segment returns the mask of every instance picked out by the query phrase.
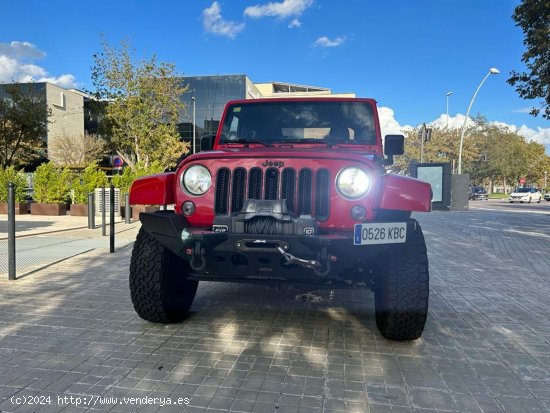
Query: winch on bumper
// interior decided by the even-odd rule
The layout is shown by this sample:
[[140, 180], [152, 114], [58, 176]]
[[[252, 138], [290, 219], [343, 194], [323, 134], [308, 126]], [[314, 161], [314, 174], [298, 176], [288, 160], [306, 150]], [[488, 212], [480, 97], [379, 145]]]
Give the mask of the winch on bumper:
[[[343, 273], [368, 263], [387, 250], [391, 244], [365, 245], [354, 245], [354, 235], [351, 231], [324, 233], [319, 231], [316, 220], [308, 215], [293, 217], [288, 213], [283, 200], [271, 201], [248, 200], [240, 213], [227, 217], [217, 217], [212, 228], [191, 228], [184, 216], [167, 211], [140, 214], [140, 219], [145, 230], [177, 255], [189, 262], [192, 277], [202, 280], [237, 281], [242, 280], [275, 280], [299, 282], [317, 282], [325, 280], [343, 280]], [[408, 234], [414, 230], [415, 221], [411, 220], [402, 224]]]

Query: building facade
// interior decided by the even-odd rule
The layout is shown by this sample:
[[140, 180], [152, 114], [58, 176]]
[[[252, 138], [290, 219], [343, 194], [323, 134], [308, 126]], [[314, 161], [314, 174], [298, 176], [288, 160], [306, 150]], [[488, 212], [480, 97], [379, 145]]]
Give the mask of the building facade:
[[[37, 96], [37, 101], [46, 103], [50, 115], [47, 119], [47, 130], [46, 134], [43, 138], [46, 148], [45, 156], [54, 161], [58, 162], [62, 161], [55, 153], [52, 149], [52, 144], [57, 138], [66, 137], [82, 136], [84, 133], [84, 93], [74, 90], [68, 90], [50, 83], [43, 82], [25, 83], [11, 84], [21, 88], [22, 93], [31, 93]], [[0, 84], [0, 97], [7, 96], [6, 87], [8, 85]]]

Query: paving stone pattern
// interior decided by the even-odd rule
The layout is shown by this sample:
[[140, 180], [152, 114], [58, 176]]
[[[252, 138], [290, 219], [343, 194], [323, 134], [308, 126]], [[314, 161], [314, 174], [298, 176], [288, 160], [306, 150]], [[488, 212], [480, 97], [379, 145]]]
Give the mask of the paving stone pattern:
[[[109, 248], [109, 238], [86, 238], [62, 237], [57, 234], [54, 236], [49, 236], [45, 235], [32, 237], [24, 237], [16, 240], [16, 269], [20, 270], [52, 263], [87, 252], [100, 248]], [[0, 240], [0, 274], [8, 272], [8, 241], [4, 240]], [[115, 249], [128, 245], [128, 240], [115, 239]]]
[[[322, 301], [296, 301], [295, 296], [305, 291], [285, 288], [277, 290], [259, 286], [209, 283], [201, 283], [189, 319], [180, 324], [165, 326], [146, 322], [136, 317], [129, 298], [128, 281], [129, 246], [112, 255], [99, 250], [63, 261], [14, 282], [0, 279], [0, 411], [78, 412], [83, 410], [125, 412], [322, 412], [550, 412], [550, 223], [548, 216], [482, 211], [461, 213], [433, 213], [419, 216], [427, 238], [431, 270], [430, 314], [423, 338], [411, 343], [397, 343], [384, 340], [375, 328], [372, 292], [364, 291], [313, 291]], [[91, 406], [57, 405], [57, 396], [117, 398], [128, 397], [189, 398], [187, 407], [176, 406], [107, 404]], [[52, 405], [15, 405], [9, 400], [13, 396], [52, 396]]]

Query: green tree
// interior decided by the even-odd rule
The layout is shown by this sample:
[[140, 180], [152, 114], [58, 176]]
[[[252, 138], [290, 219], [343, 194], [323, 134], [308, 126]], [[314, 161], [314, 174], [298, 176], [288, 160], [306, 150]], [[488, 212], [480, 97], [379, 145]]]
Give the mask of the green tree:
[[71, 178], [71, 172], [66, 168], [61, 169], [51, 162], [47, 162], [39, 166], [36, 170], [34, 182], [34, 199], [40, 203], [63, 203], [67, 198], [70, 186]]
[[87, 203], [87, 197], [89, 193], [94, 192], [96, 188], [106, 187], [108, 184], [108, 179], [106, 173], [98, 168], [98, 164], [94, 161], [87, 166], [82, 172], [74, 177], [71, 184], [71, 188], [73, 191], [73, 202], [77, 204], [83, 204]]
[[188, 151], [188, 144], [181, 142], [177, 127], [180, 115], [185, 108], [180, 98], [186, 89], [176, 75], [174, 65], [170, 63], [158, 62], [155, 56], [141, 60], [135, 59], [135, 52], [126, 40], [122, 41], [119, 48], [112, 47], [102, 38], [102, 52], [94, 55], [94, 66], [92, 70], [92, 80], [96, 90], [95, 94], [98, 99], [110, 102], [105, 108], [105, 116], [111, 132], [111, 141], [117, 152], [132, 170], [139, 161], [147, 166], [156, 160], [166, 166], [173, 165], [180, 155]]
[[480, 156], [469, 165], [469, 171], [473, 180], [477, 182], [487, 181], [494, 182], [501, 182], [504, 187], [516, 185], [520, 178], [525, 178], [528, 183], [542, 183], [545, 169], [550, 159], [545, 153], [544, 145], [534, 142], [528, 142], [525, 137], [505, 126], [496, 125], [485, 122], [478, 122], [475, 137], [479, 150]]
[[524, 99], [542, 99], [542, 106], [532, 108], [530, 114], [536, 117], [545, 106], [543, 117], [550, 120], [550, 5], [548, 0], [523, 0], [521, 4], [517, 6], [512, 16], [517, 26], [521, 27], [524, 34], [524, 44], [526, 48], [521, 60], [525, 63], [528, 71], [521, 73], [513, 70], [507, 82], [514, 86], [520, 97]]
[[27, 84], [9, 84], [3, 85], [3, 90], [0, 94], [0, 166], [5, 167], [12, 165], [16, 166], [25, 164], [44, 155], [45, 147], [45, 138], [47, 134], [48, 119], [52, 112], [47, 106], [44, 93], [33, 83]]
[[[424, 142], [423, 153], [423, 162], [448, 162], [453, 164], [457, 163], [460, 139], [460, 130], [456, 129], [442, 128], [433, 128], [430, 142]], [[420, 128], [416, 128], [410, 130], [405, 133], [405, 152], [403, 156], [396, 157], [395, 163], [391, 169], [396, 172], [407, 173], [411, 162], [420, 162], [421, 142], [419, 135]], [[479, 156], [479, 149], [476, 144], [476, 140], [473, 134], [474, 128], [470, 128], [464, 139], [463, 150], [463, 161], [466, 165], [471, 162]]]
[[12, 166], [5, 169], [0, 168], [0, 202], [5, 203], [8, 199], [8, 191], [7, 187], [9, 182], [15, 183], [15, 202], [24, 202], [25, 200], [27, 182], [26, 179], [22, 173], [18, 171]]

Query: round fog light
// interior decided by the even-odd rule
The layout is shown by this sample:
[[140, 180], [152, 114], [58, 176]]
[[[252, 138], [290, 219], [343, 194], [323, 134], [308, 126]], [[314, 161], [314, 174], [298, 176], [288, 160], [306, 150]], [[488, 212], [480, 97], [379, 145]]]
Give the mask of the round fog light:
[[194, 203], [191, 201], [187, 201], [185, 202], [184, 202], [181, 208], [182, 212], [185, 216], [189, 216], [193, 214], [194, 213], [196, 208]]
[[350, 210], [350, 214], [353, 219], [357, 221], [361, 221], [365, 219], [367, 213], [366, 209], [363, 206], [357, 205]]

